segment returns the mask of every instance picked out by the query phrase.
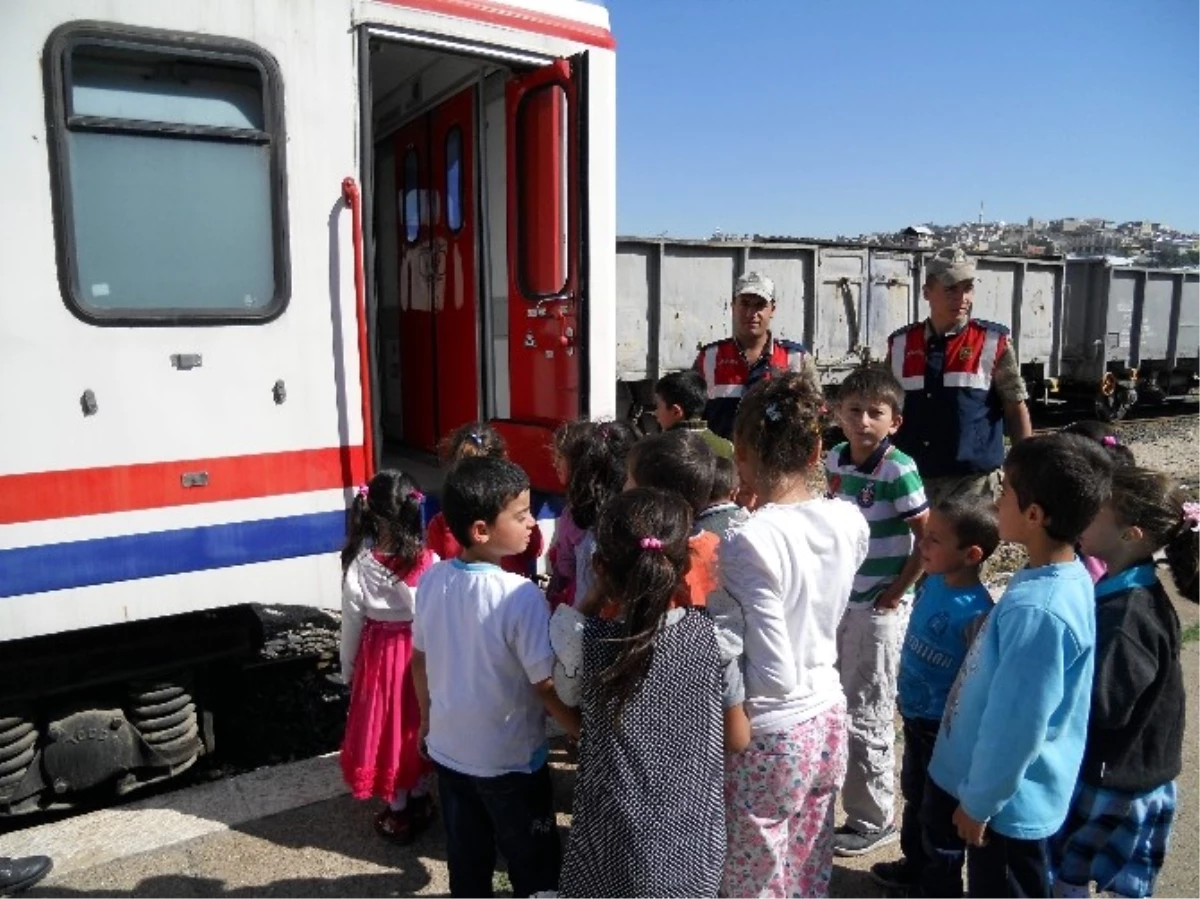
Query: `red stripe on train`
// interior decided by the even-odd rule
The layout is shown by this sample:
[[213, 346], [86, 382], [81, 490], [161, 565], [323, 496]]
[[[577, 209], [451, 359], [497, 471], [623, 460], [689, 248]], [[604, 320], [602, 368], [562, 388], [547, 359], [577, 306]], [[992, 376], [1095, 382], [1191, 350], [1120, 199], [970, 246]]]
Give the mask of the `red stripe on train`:
[[509, 6], [484, 0], [382, 0], [387, 3], [419, 10], [565, 39], [610, 50], [615, 49], [615, 40], [611, 32], [603, 28], [532, 10]]
[[[345, 487], [362, 482], [364, 469], [362, 447], [337, 447], [285, 452], [56, 471], [0, 476], [0, 524], [4, 524], [254, 498]], [[204, 481], [203, 485], [185, 486], [185, 480]]]

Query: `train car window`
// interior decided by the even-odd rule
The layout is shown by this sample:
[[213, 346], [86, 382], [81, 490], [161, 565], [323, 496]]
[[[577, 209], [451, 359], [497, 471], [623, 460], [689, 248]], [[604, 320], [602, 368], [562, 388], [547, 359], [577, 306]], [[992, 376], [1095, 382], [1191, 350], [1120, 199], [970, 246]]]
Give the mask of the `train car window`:
[[463, 225], [463, 210], [462, 131], [460, 127], [454, 126], [447, 134], [445, 147], [446, 169], [447, 227], [453, 233], [458, 233]]
[[516, 188], [518, 204], [517, 257], [520, 282], [528, 297], [540, 300], [558, 295], [566, 288], [569, 232], [568, 227], [568, 163], [567, 96], [561, 85], [550, 84], [535, 89], [521, 99], [516, 115], [517, 141]]
[[289, 297], [282, 85], [277, 65], [265, 51], [244, 42], [89, 23], [71, 23], [52, 33], [45, 52], [60, 275], [66, 303], [83, 319], [100, 324], [182, 324], [269, 321], [282, 313]]
[[403, 166], [402, 203], [402, 218], [405, 230], [405, 241], [409, 244], [415, 244], [420, 236], [422, 195], [419, 182], [419, 157], [415, 147], [409, 146], [405, 154]]

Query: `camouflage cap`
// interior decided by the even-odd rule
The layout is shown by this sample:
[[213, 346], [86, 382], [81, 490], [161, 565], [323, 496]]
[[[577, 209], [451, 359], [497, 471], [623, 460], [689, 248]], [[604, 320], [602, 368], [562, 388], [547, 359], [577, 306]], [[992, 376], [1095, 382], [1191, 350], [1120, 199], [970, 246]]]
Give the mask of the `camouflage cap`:
[[770, 303], [774, 303], [774, 284], [771, 279], [757, 272], [751, 271], [740, 276], [735, 283], [733, 295], [735, 298], [742, 295], [752, 295], [760, 297]]
[[926, 271], [928, 277], [936, 277], [944, 286], [952, 286], [960, 282], [974, 280], [976, 276], [976, 265], [974, 259], [966, 255], [960, 247], [948, 247], [940, 250], [926, 260]]

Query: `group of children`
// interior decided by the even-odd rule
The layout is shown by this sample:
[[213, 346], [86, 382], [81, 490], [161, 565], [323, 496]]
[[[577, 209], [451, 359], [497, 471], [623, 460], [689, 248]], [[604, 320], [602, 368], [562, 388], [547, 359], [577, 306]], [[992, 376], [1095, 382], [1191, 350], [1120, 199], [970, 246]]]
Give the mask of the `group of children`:
[[[422, 493], [406, 474], [380, 471], [353, 501], [344, 569], [343, 673], [352, 687], [342, 767], [355, 796], [388, 800], [375, 825], [387, 838], [407, 843], [434, 819], [431, 784], [435, 774], [453, 896], [490, 895], [497, 848], [505, 856], [515, 895], [827, 895], [834, 854], [863, 854], [893, 839], [894, 718], [897, 700], [904, 727], [902, 861], [876, 864], [871, 873], [889, 888], [962, 896], [965, 865], [970, 895], [1087, 895], [1088, 883], [1129, 896], [1148, 895], [1164, 855], [1181, 755], [1183, 703], [1179, 624], [1155, 573], [1154, 553], [1163, 548], [1181, 592], [1196, 597], [1200, 509], [1168, 477], [1136, 468], [1111, 434], [1058, 434], [1022, 441], [1009, 455], [999, 504], [954, 497], [929, 507], [915, 464], [888, 442], [901, 421], [903, 393], [888, 370], [866, 366], [842, 384], [835, 416], [847, 440], [822, 454], [828, 408], [819, 384], [799, 373], [781, 373], [750, 390], [739, 406], [730, 447], [702, 427], [703, 386], [690, 371], [660, 380], [656, 416], [664, 431], [641, 439], [625, 422], [574, 422], [559, 429], [553, 450], [567, 501], [548, 554], [551, 577], [546, 593], [527, 575], [541, 548], [526, 477], [488, 425], [470, 424], [450, 437], [441, 513], [422, 531]], [[580, 741], [569, 840], [560, 849], [548, 767], [547, 722]], [[980, 581], [980, 567], [1002, 539], [1025, 545], [1030, 559], [995, 605]], [[1079, 557], [1107, 567], [1095, 587]], [[834, 828], [839, 792], [847, 820]]]

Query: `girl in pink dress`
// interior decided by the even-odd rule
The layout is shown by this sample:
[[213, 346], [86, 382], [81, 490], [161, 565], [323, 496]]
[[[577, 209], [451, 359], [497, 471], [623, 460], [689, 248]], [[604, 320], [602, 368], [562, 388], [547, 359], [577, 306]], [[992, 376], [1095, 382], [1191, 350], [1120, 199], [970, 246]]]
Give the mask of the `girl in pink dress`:
[[341, 553], [343, 572], [341, 654], [342, 675], [351, 689], [349, 712], [340, 758], [343, 775], [356, 799], [377, 797], [389, 802], [376, 818], [376, 829], [383, 838], [405, 845], [430, 824], [434, 811], [429, 793], [431, 766], [419, 751], [420, 714], [410, 670], [415, 590], [422, 575], [439, 557], [422, 545], [421, 510], [423, 495], [412, 478], [400, 471], [384, 470], [375, 475], [368, 485], [359, 489], [350, 510], [347, 542]]

